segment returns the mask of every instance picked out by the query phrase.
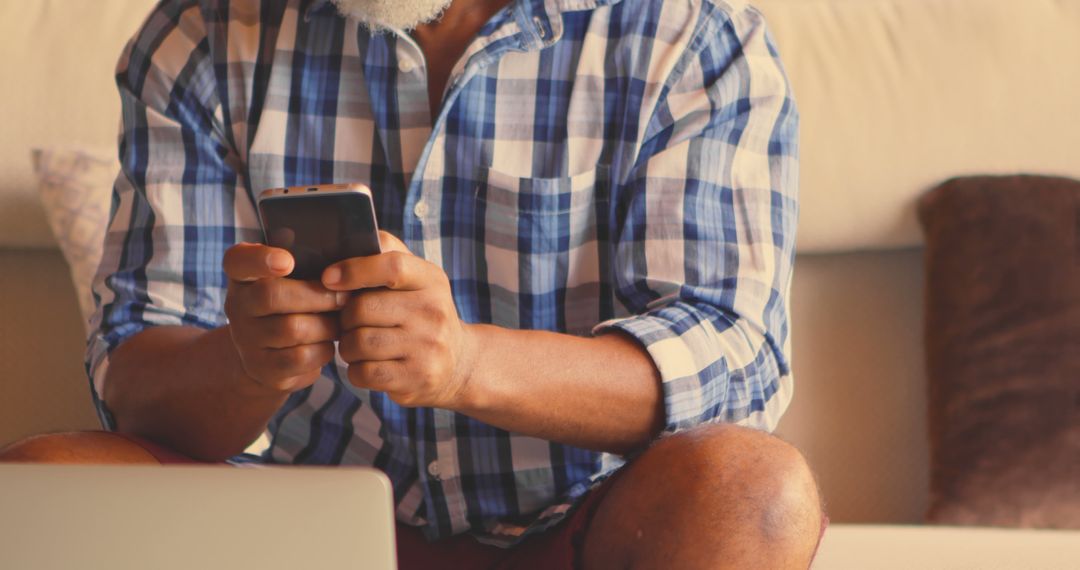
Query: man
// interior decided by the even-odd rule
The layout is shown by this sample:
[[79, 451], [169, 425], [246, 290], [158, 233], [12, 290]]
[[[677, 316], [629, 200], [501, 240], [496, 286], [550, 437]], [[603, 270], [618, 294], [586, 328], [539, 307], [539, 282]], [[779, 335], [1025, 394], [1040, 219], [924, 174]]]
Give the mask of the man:
[[[200, 461], [373, 465], [387, 473], [394, 485], [402, 566], [524, 567], [806, 568], [817, 542], [822, 518], [812, 477], [798, 452], [757, 429], [772, 430], [791, 397], [787, 303], [794, 247], [797, 117], [781, 67], [758, 11], [717, 1], [579, 0], [164, 0], [125, 50], [117, 75], [123, 103], [122, 163], [97, 291], [99, 308], [87, 358], [104, 426], [131, 435], [81, 434], [31, 440], [7, 452], [10, 459], [144, 460], [157, 443]], [[340, 262], [311, 283], [286, 278], [294, 264], [287, 252], [262, 245], [253, 196], [266, 187], [359, 181], [372, 186], [386, 254]], [[259, 457], [240, 453], [265, 430], [271, 446]]]

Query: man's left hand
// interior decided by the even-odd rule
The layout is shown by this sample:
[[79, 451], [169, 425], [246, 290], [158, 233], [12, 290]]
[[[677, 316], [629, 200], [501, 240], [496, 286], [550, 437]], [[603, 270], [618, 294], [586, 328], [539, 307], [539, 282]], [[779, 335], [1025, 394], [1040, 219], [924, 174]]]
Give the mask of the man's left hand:
[[355, 386], [387, 393], [398, 404], [411, 407], [423, 406], [453, 409], [464, 393], [470, 374], [475, 352], [468, 328], [460, 319], [453, 302], [449, 280], [441, 268], [410, 253], [403, 243], [387, 232], [379, 232], [383, 253], [374, 256], [348, 259], [330, 266], [323, 272], [322, 281], [327, 290], [357, 292], [340, 311], [341, 331], [339, 354], [349, 364], [348, 378]]

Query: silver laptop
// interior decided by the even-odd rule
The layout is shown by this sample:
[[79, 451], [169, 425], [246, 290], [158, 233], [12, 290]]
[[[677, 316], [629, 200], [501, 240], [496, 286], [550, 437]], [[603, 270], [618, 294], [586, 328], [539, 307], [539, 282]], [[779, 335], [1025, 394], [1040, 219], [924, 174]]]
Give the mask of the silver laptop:
[[7, 570], [70, 569], [174, 569], [257, 568], [261, 570], [319, 568], [389, 570], [396, 567], [393, 508], [390, 481], [379, 471], [361, 468], [247, 468], [219, 466], [65, 466], [0, 464], [0, 568]]

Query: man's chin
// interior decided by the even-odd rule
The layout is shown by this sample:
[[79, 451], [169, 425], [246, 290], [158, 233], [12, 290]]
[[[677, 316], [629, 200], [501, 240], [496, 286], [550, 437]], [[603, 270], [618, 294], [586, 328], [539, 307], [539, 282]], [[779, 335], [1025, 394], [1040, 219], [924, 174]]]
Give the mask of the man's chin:
[[345, 17], [358, 20], [373, 30], [388, 29], [412, 30], [421, 25], [437, 20], [453, 0], [332, 0], [339, 11]]

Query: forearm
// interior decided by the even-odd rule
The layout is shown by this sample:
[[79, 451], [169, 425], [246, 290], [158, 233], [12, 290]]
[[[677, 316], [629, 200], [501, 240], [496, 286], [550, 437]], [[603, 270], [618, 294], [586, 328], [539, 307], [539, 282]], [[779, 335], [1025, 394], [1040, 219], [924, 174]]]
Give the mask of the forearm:
[[585, 338], [543, 331], [519, 331], [484, 325], [469, 325], [476, 354], [458, 411], [502, 429], [592, 450], [625, 453], [639, 448], [656, 436], [663, 424], [663, 398], [659, 374], [645, 350], [633, 340], [619, 333], [612, 333], [593, 338]]
[[208, 461], [220, 461], [238, 453], [258, 437], [275, 411], [284, 403], [286, 395], [262, 389], [244, 373], [240, 359], [233, 347], [227, 326], [208, 331], [191, 327], [154, 327], [137, 334], [118, 347], [111, 354], [103, 398], [116, 419], [118, 430], [142, 436], [168, 446], [193, 458]]

